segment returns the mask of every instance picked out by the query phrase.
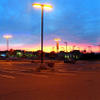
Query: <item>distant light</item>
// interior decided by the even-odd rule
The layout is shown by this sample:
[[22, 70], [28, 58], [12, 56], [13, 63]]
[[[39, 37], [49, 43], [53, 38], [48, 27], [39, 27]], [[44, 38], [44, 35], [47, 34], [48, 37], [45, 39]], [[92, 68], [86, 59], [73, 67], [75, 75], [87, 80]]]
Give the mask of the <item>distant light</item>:
[[2, 57], [6, 57], [6, 54], [1, 54]]
[[12, 38], [12, 35], [4, 35], [2, 36], [6, 39], [8, 39]]
[[47, 10], [51, 10], [53, 7], [51, 5], [45, 4], [40, 4], [36, 3], [31, 5], [36, 8], [42, 8], [42, 7]]
[[55, 42], [60, 41], [62, 40], [59, 38], [55, 38], [54, 41], [57, 41]]

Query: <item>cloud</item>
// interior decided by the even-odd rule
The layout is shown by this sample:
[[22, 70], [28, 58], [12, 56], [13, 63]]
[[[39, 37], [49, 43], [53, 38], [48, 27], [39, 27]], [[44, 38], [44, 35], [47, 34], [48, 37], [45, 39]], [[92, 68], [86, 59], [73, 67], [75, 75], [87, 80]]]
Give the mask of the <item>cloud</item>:
[[[31, 4], [35, 2], [39, 2], [44, 3], [42, 2], [48, 3], [48, 2], [53, 5], [53, 10], [50, 12], [44, 12], [44, 41], [49, 44], [51, 43], [52, 44], [54, 43], [53, 38], [58, 37], [62, 38], [62, 40], [67, 41], [69, 41], [79, 43], [95, 44], [98, 43], [100, 35], [100, 20], [99, 15], [100, 17], [100, 10], [99, 12], [100, 6], [99, 7], [100, 1], [90, 0], [76, 0], [78, 1], [72, 0], [59, 0], [61, 1], [55, 0], [33, 0], [0, 0], [0, 34], [1, 36], [6, 33], [10, 33], [15, 36], [14, 37], [11, 41], [16, 44], [16, 43], [33, 44], [38, 44], [40, 43], [41, 25], [41, 10], [34, 9]], [[4, 43], [4, 39], [1, 38], [1, 43]]]

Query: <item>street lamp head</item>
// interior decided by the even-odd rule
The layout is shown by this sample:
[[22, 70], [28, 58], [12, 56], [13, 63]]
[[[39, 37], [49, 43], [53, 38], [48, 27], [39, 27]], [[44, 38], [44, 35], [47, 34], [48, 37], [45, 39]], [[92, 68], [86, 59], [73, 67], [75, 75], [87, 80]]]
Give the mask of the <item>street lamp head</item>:
[[3, 38], [8, 39], [12, 38], [12, 35], [3, 35]]
[[53, 40], [57, 42], [60, 41], [62, 40], [59, 38], [56, 38]]
[[50, 6], [52, 5], [44, 4], [35, 3], [31, 5], [36, 8], [43, 8], [47, 10], [50, 10], [54, 7]]
[[31, 5], [36, 8], [41, 8], [41, 4], [38, 4], [36, 3]]
[[51, 10], [53, 7], [50, 5], [44, 5], [44, 9]]

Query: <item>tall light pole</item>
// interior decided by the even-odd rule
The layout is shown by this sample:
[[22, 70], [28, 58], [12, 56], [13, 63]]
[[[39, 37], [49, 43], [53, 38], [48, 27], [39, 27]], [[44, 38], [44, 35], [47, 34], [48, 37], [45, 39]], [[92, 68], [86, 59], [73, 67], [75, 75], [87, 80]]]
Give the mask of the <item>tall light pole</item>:
[[63, 52], [64, 51], [65, 51], [63, 46], [62, 48], [61, 46]]
[[36, 3], [31, 5], [36, 8], [41, 8], [41, 63], [45, 62], [44, 61], [43, 56], [43, 21], [44, 9], [51, 9], [53, 7], [50, 5], [42, 4], [38, 4]]
[[78, 48], [76, 49], [80, 51], [80, 47], [76, 47]]
[[66, 46], [66, 54], [67, 52], [67, 44], [68, 46], [67, 42], [64, 42]]
[[52, 51], [54, 51], [55, 47], [52, 47]]
[[5, 38], [7, 41], [7, 51], [9, 51], [9, 39], [12, 38], [12, 35], [4, 35], [3, 38]]
[[100, 54], [100, 45], [97, 45], [99, 49], [98, 50]]
[[73, 52], [75, 49], [76, 45], [73, 45]]
[[59, 41], [61, 41], [61, 39], [59, 38], [55, 38], [54, 41], [56, 41], [56, 45], [57, 53], [59, 52]]
[[91, 53], [92, 51], [92, 46], [88, 46], [88, 52]]

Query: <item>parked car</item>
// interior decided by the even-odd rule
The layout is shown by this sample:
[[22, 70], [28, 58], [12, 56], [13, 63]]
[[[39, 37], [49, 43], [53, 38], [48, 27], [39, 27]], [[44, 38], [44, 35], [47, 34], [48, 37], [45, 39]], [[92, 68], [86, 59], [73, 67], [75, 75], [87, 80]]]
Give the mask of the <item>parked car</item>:
[[74, 55], [70, 53], [69, 53], [67, 54], [66, 54], [64, 59], [64, 63], [68, 63], [75, 64], [77, 60], [76, 58], [78, 58], [76, 56], [78, 55]]

